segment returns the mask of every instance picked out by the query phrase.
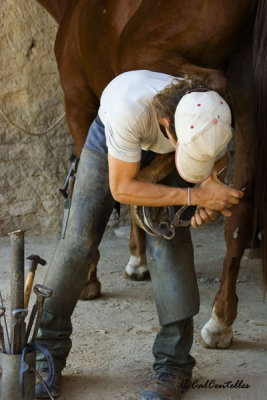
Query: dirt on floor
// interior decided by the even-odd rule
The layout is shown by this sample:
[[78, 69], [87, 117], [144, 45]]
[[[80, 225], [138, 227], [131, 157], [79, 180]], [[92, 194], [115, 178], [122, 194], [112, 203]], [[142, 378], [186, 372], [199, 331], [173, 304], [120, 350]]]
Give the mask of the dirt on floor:
[[[114, 229], [108, 229], [100, 246], [101, 258], [98, 271], [102, 286], [102, 297], [94, 301], [78, 302], [73, 317], [73, 346], [63, 376], [63, 393], [60, 400], [138, 400], [143, 390], [153, 373], [152, 368], [153, 359], [151, 351], [154, 338], [158, 330], [158, 321], [150, 281], [136, 282], [124, 278], [124, 269], [129, 257], [128, 242], [130, 226]], [[197, 362], [193, 376], [196, 387], [191, 389], [182, 397], [186, 400], [215, 400], [245, 399], [266, 400], [267, 384], [266, 374], [267, 370], [267, 314], [266, 303], [262, 301], [260, 264], [258, 259], [250, 259], [247, 255], [243, 256], [237, 287], [237, 292], [239, 299], [238, 316], [234, 325], [234, 340], [230, 349], [220, 350], [205, 349], [198, 343], [200, 330], [210, 316], [214, 297], [219, 285], [225, 248], [222, 223], [215, 223], [192, 232], [195, 251], [195, 260], [201, 299], [200, 313], [195, 318], [195, 338], [191, 354], [196, 358]], [[57, 245], [58, 238], [54, 236], [28, 236], [26, 238], [25, 256], [38, 254], [49, 262]], [[0, 286], [4, 302], [8, 312], [10, 301], [10, 286], [9, 269], [10, 261], [9, 238], [0, 238]], [[236, 388], [206, 388], [213, 379], [219, 386], [231, 380]], [[42, 283], [45, 267], [40, 267], [36, 274], [35, 283]], [[249, 388], [239, 388], [243, 385]]]

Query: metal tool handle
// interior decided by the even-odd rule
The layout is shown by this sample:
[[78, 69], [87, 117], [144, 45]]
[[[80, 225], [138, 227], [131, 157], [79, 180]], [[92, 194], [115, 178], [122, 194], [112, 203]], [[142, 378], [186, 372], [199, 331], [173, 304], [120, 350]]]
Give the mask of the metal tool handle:
[[26, 329], [25, 318], [28, 314], [28, 310], [26, 309], [14, 309], [16, 310], [12, 310], [13, 322], [11, 336], [11, 350], [12, 354], [21, 354], [24, 347], [26, 343]]
[[24, 320], [28, 313], [28, 309], [16, 309], [12, 311], [12, 314], [15, 319], [20, 320]]
[[31, 342], [35, 342], [36, 340], [42, 315], [43, 309], [44, 300], [52, 296], [53, 292], [53, 290], [45, 286], [38, 284], [37, 283], [34, 287], [34, 294], [35, 292], [37, 298], [34, 307], [32, 314], [34, 313], [34, 314], [33, 318], [31, 314], [31, 316], [27, 331], [26, 338], [28, 340], [31, 329], [33, 324], [34, 316], [36, 315], [35, 325], [34, 328], [32, 337]]
[[34, 292], [38, 298], [38, 295], [40, 295], [45, 298], [48, 298], [52, 296], [53, 292], [53, 290], [45, 286], [38, 284], [37, 283], [34, 287]]

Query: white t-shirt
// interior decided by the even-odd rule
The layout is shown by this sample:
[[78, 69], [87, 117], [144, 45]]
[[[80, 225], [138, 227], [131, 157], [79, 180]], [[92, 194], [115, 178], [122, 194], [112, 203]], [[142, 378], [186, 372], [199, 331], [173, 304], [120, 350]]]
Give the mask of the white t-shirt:
[[168, 85], [174, 77], [169, 75], [160, 73], [143, 70], [125, 72], [118, 76], [110, 82], [103, 92], [100, 101], [99, 116], [105, 127], [105, 132], [108, 150], [113, 157], [126, 162], [139, 162], [141, 158], [141, 150], [151, 150], [156, 153], [168, 153], [174, 151], [174, 148], [170, 141], [164, 136], [160, 129], [156, 113], [151, 103], [154, 96]]

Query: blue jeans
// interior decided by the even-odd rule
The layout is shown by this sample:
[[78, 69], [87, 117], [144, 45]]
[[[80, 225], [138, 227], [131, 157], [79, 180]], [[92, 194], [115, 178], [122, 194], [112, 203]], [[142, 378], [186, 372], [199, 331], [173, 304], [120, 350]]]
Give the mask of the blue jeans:
[[[109, 189], [108, 164], [106, 156], [95, 150], [84, 148], [80, 159], [65, 236], [61, 239], [46, 275], [44, 284], [53, 289], [54, 293], [52, 297], [45, 302], [43, 315], [38, 336], [38, 342], [48, 347], [53, 357], [57, 370], [61, 370], [65, 367], [67, 357], [71, 348], [71, 341], [70, 336], [72, 332], [71, 316], [80, 294], [88, 273], [89, 266], [102, 238], [107, 223], [114, 205], [114, 201]], [[193, 327], [192, 318], [199, 310], [199, 298], [194, 269], [193, 252], [189, 228], [179, 228], [173, 241], [147, 235], [147, 251], [149, 266], [161, 328], [156, 338], [153, 348], [155, 359], [154, 369], [167, 371], [181, 375], [189, 376], [194, 365], [194, 359], [189, 355], [193, 338]], [[46, 367], [45, 362], [39, 354], [37, 368]]]

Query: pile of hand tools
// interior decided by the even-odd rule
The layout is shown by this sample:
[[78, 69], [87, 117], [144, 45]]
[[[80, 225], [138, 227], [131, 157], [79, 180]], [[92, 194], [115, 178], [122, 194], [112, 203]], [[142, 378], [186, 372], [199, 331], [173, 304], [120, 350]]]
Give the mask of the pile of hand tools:
[[[0, 366], [2, 370], [1, 380], [2, 398], [6, 400], [16, 400], [21, 398], [21, 373], [20, 369], [24, 359], [25, 349], [32, 349], [36, 341], [38, 331], [42, 315], [44, 302], [47, 298], [52, 296], [52, 290], [39, 284], [34, 285], [33, 291], [36, 296], [36, 300], [31, 312], [27, 327], [25, 320], [28, 314], [28, 305], [33, 285], [34, 276], [38, 265], [45, 265], [46, 261], [41, 258], [37, 255], [32, 255], [28, 257], [31, 263], [25, 287], [24, 286], [24, 235], [25, 231], [19, 230], [9, 234], [11, 245], [11, 292], [10, 335], [8, 330], [4, 304], [0, 290]], [[35, 372], [35, 353], [31, 350], [31, 354], [27, 356], [30, 361], [30, 367], [26, 374], [24, 382], [26, 395], [22, 398], [28, 400], [34, 399], [34, 392], [35, 378], [33, 372]], [[4, 321], [4, 328], [1, 322], [3, 317]], [[27, 377], [30, 372], [32, 377]], [[32, 328], [34, 333], [31, 334]]]

